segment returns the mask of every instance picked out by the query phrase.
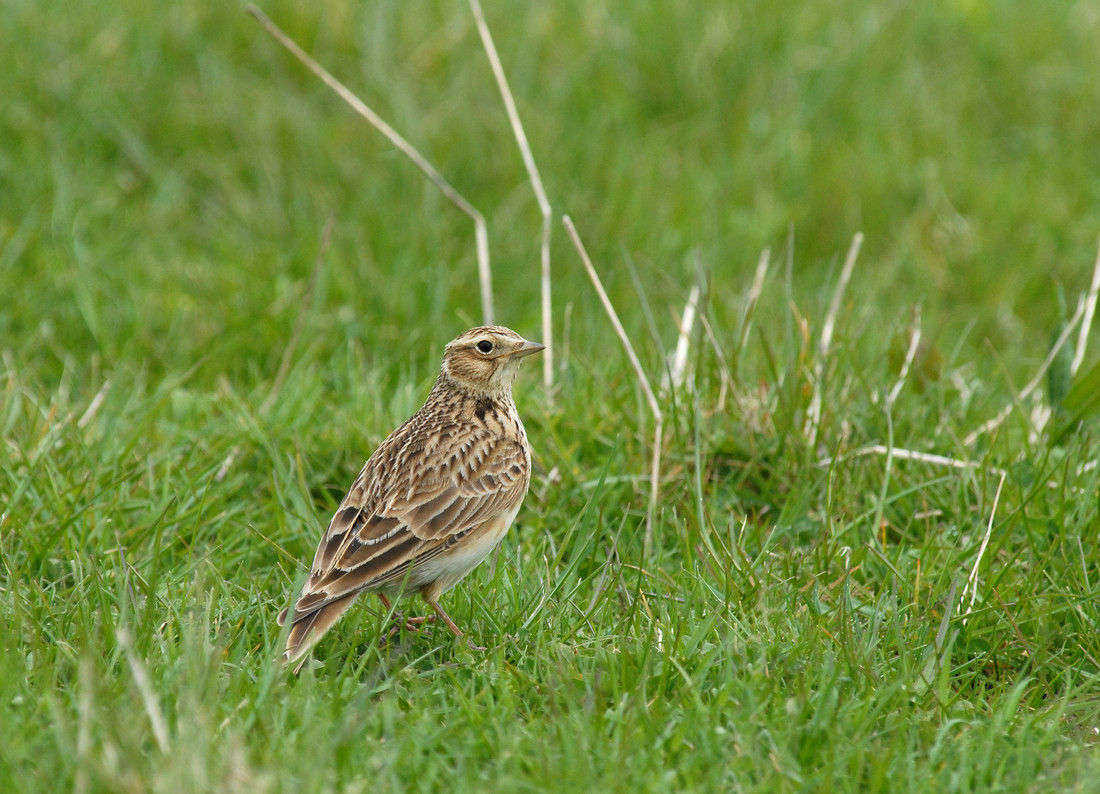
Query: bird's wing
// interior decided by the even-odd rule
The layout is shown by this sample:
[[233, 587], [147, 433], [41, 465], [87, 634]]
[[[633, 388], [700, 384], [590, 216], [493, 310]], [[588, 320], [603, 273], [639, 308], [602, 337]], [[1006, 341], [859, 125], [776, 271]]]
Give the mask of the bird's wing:
[[410, 464], [405, 455], [394, 455], [390, 463], [404, 463], [396, 473], [386, 461], [383, 447], [371, 458], [335, 514], [317, 550], [309, 578], [292, 611], [292, 623], [298, 623], [328, 605], [365, 590], [380, 589], [388, 584], [399, 585], [406, 576], [413, 581], [415, 566], [447, 550], [496, 515], [515, 509], [527, 491], [529, 461], [521, 441], [486, 435], [456, 446], [453, 456], [436, 456], [436, 465]]

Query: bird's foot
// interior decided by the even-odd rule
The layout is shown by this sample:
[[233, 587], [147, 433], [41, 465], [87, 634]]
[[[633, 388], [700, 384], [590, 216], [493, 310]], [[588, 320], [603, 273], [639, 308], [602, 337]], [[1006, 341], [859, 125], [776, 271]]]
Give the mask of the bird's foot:
[[425, 624], [434, 623], [437, 617], [433, 615], [406, 617], [395, 615], [396, 619], [388, 631], [383, 642], [387, 644], [400, 634], [403, 629], [410, 632], [417, 632], [423, 636], [430, 637], [432, 633], [431, 629], [425, 630]]

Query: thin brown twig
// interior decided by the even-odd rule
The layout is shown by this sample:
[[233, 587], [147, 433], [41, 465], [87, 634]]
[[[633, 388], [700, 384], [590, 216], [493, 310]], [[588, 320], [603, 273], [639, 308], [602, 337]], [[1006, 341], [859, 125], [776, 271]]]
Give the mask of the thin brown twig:
[[544, 387], [550, 389], [553, 383], [553, 350], [551, 293], [550, 243], [552, 220], [552, 211], [499, 56], [483, 13], [479, 0], [469, 0], [477, 28], [504, 103], [507, 114], [542, 216], [541, 261], [541, 278], [542, 342], [546, 347], [542, 353]]
[[457, 191], [410, 143], [346, 87], [303, 50], [267, 17], [257, 6], [250, 4], [245, 8], [249, 14], [258, 20], [265, 30], [320, 79], [363, 118], [380, 132], [415, 164], [452, 203], [473, 220], [475, 227], [475, 237], [480, 279], [483, 320], [486, 325], [493, 324], [493, 303], [487, 229], [484, 216]]

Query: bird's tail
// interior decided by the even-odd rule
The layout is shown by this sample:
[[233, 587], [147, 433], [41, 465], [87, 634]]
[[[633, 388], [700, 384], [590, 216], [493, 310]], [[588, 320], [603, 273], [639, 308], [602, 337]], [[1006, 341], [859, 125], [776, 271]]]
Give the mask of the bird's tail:
[[[283, 658], [283, 663], [288, 665], [303, 657], [324, 635], [345, 611], [352, 606], [359, 593], [353, 592], [310, 611], [304, 612], [285, 610], [278, 617], [278, 625], [285, 625], [289, 616], [291, 625]], [[301, 669], [304, 659], [295, 669], [295, 674]]]

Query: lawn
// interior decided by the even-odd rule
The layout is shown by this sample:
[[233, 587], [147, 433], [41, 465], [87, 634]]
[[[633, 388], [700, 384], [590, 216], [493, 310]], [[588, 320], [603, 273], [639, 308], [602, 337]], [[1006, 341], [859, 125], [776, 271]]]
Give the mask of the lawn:
[[[1095, 791], [1100, 775], [1100, 337], [1081, 333], [1100, 232], [1100, 13], [1090, 2], [987, 0], [655, 3], [485, 1], [485, 10], [552, 207], [552, 337], [542, 338], [539, 244], [542, 219], [469, 7], [464, 2], [263, 3], [265, 12], [417, 147], [487, 219], [497, 321], [553, 346], [552, 385], [532, 359], [515, 389], [535, 455], [531, 492], [501, 550], [442, 600], [483, 652], [437, 629], [395, 635], [377, 599], [364, 599], [326, 636], [299, 677], [275, 664], [283, 638], [274, 619], [300, 585], [322, 529], [368, 455], [427, 396], [446, 342], [482, 318], [473, 225], [398, 151], [281, 48], [236, 2], [6, 0], [0, 8], [0, 625], [0, 791], [824, 791]], [[656, 396], [651, 402], [560, 219], [571, 216]], [[651, 497], [657, 407], [660, 413], [659, 479]]]

